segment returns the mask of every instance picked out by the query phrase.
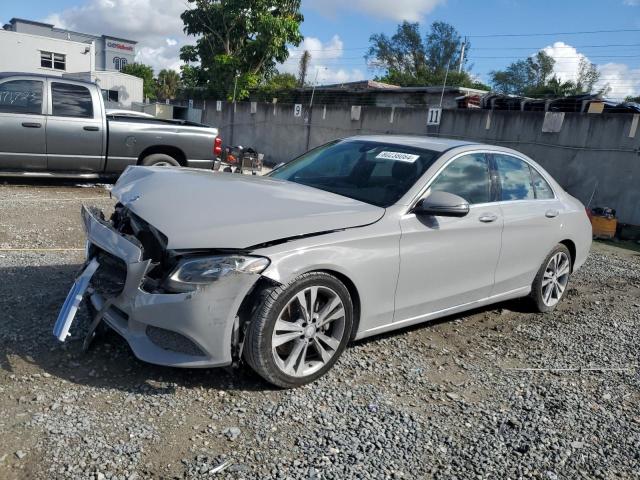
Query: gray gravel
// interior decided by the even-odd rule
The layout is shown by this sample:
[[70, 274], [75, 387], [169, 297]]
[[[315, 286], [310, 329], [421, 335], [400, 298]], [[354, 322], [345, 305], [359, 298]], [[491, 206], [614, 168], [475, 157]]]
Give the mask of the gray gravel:
[[[330, 374], [305, 388], [287, 391], [274, 390], [246, 368], [184, 371], [147, 365], [135, 359], [124, 342], [112, 332], [97, 340], [89, 354], [79, 352], [87, 317], [83, 310], [72, 340], [60, 346], [52, 338], [50, 329], [82, 257], [79, 251], [0, 251], [0, 302], [3, 306], [0, 340], [0, 478], [132, 479], [137, 478], [430, 478], [498, 478], [640, 478], [640, 256], [596, 245], [587, 265], [572, 280], [569, 296], [556, 313], [533, 315], [522, 302], [513, 302], [353, 344]], [[11, 228], [0, 235], [2, 246], [50, 248], [60, 244], [74, 248], [82, 245], [76, 202], [49, 205], [41, 218], [37, 200], [0, 207], [1, 224], [6, 209], [12, 208]], [[104, 197], [104, 208], [111, 204], [103, 188], [25, 189], [0, 186], [0, 199], [24, 192], [37, 198], [80, 195]], [[36, 224], [50, 232], [39, 238], [32, 236]], [[58, 223], [70, 229], [65, 233], [55, 229]]]

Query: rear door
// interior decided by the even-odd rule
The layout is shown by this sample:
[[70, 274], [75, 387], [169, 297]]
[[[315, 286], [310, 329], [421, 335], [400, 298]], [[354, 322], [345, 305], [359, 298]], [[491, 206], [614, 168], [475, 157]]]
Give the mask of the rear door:
[[429, 187], [429, 191], [443, 191], [461, 196], [470, 203], [470, 212], [462, 218], [435, 216], [424, 216], [408, 213], [401, 218], [400, 269], [396, 297], [396, 313], [394, 322], [410, 322], [488, 297], [493, 289], [495, 269], [499, 258], [503, 220], [498, 205], [493, 202], [496, 194], [487, 156], [481, 152], [463, 154], [453, 159], [435, 178]]
[[12, 77], [0, 81], [0, 169], [26, 171], [45, 170], [47, 166], [46, 147], [46, 131], [47, 119], [43, 112], [46, 98], [45, 81], [40, 79]]
[[504, 219], [504, 224], [501, 253], [496, 272], [496, 279], [494, 294], [499, 294], [530, 286], [543, 260], [555, 245], [562, 227], [562, 204], [557, 198], [552, 188], [537, 169], [522, 158], [504, 153], [493, 153], [492, 159], [499, 183], [500, 199], [499, 205]]
[[79, 172], [101, 172], [104, 167], [104, 154], [105, 120], [97, 89], [80, 82], [74, 82], [51, 79], [49, 83], [50, 95], [50, 114], [47, 125], [47, 150], [48, 166], [49, 170]]

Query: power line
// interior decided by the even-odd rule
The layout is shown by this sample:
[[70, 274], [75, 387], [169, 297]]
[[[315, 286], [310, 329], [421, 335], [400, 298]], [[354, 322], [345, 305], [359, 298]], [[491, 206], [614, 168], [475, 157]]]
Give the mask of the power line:
[[546, 36], [569, 35], [597, 34], [610, 33], [619, 33], [640, 32], [640, 29], [613, 29], [611, 30], [601, 30], [585, 31], [563, 32], [534, 33], [513, 33], [493, 34], [467, 35], [472, 38], [490, 38], [513, 37], [525, 37]]

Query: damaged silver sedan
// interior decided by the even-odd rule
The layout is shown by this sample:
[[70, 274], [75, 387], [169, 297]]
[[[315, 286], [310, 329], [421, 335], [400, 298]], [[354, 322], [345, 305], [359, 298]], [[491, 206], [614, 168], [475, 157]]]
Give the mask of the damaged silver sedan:
[[505, 148], [423, 137], [364, 136], [335, 141], [311, 151], [262, 178], [194, 170], [156, 167], [129, 167], [111, 192], [119, 200], [109, 221], [97, 209], [83, 208], [82, 216], [87, 237], [87, 264], [71, 290], [53, 331], [64, 342], [85, 291], [94, 310], [94, 328], [101, 320], [125, 338], [138, 358], [151, 363], [179, 367], [218, 367], [244, 360], [267, 381], [286, 388], [312, 382], [331, 368], [350, 341], [500, 301], [527, 296], [540, 312], [554, 309], [565, 293], [570, 274], [584, 263], [591, 243], [590, 226], [583, 205], [564, 191], [542, 168], [526, 156]]

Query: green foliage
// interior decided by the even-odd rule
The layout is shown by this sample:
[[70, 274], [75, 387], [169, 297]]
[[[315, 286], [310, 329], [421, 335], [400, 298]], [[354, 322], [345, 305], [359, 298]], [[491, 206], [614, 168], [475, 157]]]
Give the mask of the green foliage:
[[555, 64], [555, 60], [543, 51], [539, 51], [535, 56], [513, 62], [505, 70], [490, 72], [491, 80], [494, 90], [501, 93], [534, 97], [561, 97], [592, 92], [595, 84], [599, 79], [599, 73], [594, 65], [584, 59], [581, 59], [576, 81], [568, 81], [562, 82], [553, 72]]
[[[448, 68], [447, 85], [483, 89], [487, 87], [474, 79], [466, 72], [458, 72], [462, 43], [460, 35], [453, 26], [444, 22], [434, 22], [425, 38], [421, 36], [419, 23], [405, 22], [397, 26], [396, 33], [390, 37], [384, 34], [375, 34], [370, 37], [370, 47], [365, 57], [371, 66], [384, 69], [385, 73], [377, 78], [377, 80], [402, 86], [425, 86], [442, 85]], [[470, 46], [468, 41], [465, 50], [469, 52]], [[462, 65], [466, 64], [467, 54]]]
[[190, 66], [189, 78], [197, 80], [199, 86], [206, 87], [210, 95], [229, 98], [233, 97], [234, 85], [237, 78], [237, 87], [236, 98], [244, 98], [248, 95], [249, 89], [254, 88], [275, 71], [275, 65], [285, 61], [289, 54], [287, 45], [299, 45], [303, 38], [299, 29], [303, 17], [300, 11], [300, 0], [187, 0], [189, 8], [181, 15], [186, 33], [197, 38], [195, 45], [184, 46], [181, 50], [181, 60], [188, 62], [199, 62], [199, 66]]
[[167, 99], [174, 99], [181, 85], [181, 76], [174, 70], [168, 69], [164, 69], [159, 72], [156, 82], [157, 86], [157, 97], [162, 100]]
[[121, 71], [126, 74], [132, 75], [143, 79], [143, 92], [144, 98], [148, 98], [152, 100], [156, 100], [156, 87], [153, 70], [151, 66], [146, 65], [139, 63], [132, 63], [124, 66]]

